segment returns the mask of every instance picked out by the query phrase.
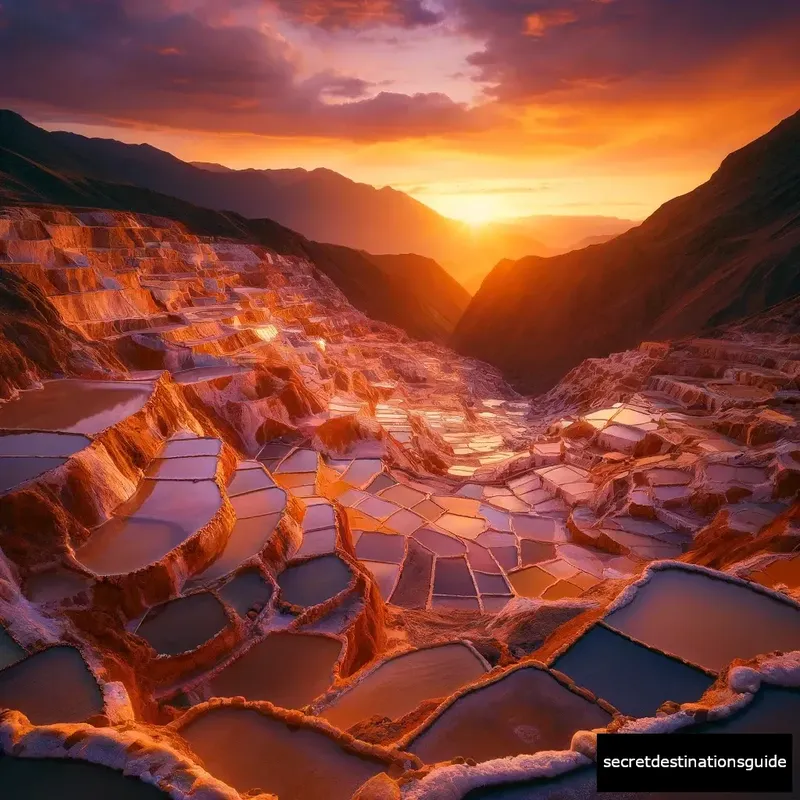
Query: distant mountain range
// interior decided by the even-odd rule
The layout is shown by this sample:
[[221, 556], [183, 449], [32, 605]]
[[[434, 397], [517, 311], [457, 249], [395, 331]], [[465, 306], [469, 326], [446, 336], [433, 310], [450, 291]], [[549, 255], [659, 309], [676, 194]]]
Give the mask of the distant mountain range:
[[800, 111], [762, 137], [727, 157], [710, 180], [695, 190], [665, 204], [640, 225], [603, 244], [549, 258], [534, 257], [502, 261], [485, 280], [454, 332], [454, 344], [461, 352], [496, 364], [525, 392], [544, 391], [585, 358], [600, 357], [637, 345], [644, 339], [660, 340], [688, 335], [753, 314], [800, 293]]
[[598, 235], [596, 236], [590, 236], [583, 239], [578, 242], [575, 247], [570, 248], [567, 252], [580, 249], [598, 244], [602, 244], [615, 238], [616, 238], [616, 235]]
[[[160, 164], [165, 174], [175, 172], [193, 176], [198, 186], [210, 192], [203, 179], [213, 173], [195, 168], [155, 149], [44, 131], [12, 112], [0, 110], [0, 204], [45, 204], [125, 210], [167, 217], [184, 223], [192, 232], [202, 235], [227, 237], [265, 244], [280, 253], [304, 256], [334, 280], [355, 306], [373, 318], [397, 325], [417, 338], [445, 342], [470, 299], [467, 291], [433, 260], [414, 255], [373, 256], [365, 251], [315, 242], [270, 219], [249, 219], [230, 210], [216, 210], [143, 186], [133, 179], [138, 171], [149, 171], [153, 184], [167, 184], [157, 178]], [[264, 179], [256, 173], [243, 177], [260, 187]]]
[[516, 230], [543, 242], [551, 252], [547, 253], [530, 252], [525, 255], [555, 255], [610, 240], [615, 237], [640, 224], [641, 221], [604, 216], [580, 216], [536, 215], [514, 220], [511, 224]]

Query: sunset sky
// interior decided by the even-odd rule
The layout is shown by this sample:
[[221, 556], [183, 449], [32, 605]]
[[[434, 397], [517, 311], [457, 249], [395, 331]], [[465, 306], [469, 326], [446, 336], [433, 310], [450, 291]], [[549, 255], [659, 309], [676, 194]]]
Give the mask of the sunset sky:
[[153, 144], [188, 160], [215, 161], [235, 168], [328, 167], [358, 181], [401, 189], [446, 215], [475, 222], [534, 214], [604, 214], [641, 220], [664, 201], [705, 181], [727, 153], [759, 135], [800, 107], [800, 2], [793, 0], [328, 0], [0, 0], [0, 102], [45, 127]]

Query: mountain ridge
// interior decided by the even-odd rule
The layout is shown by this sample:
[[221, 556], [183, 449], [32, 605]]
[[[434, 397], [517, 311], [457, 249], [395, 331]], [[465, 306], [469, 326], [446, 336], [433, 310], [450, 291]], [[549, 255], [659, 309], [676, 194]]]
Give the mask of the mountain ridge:
[[691, 192], [668, 201], [640, 225], [603, 244], [549, 258], [535, 257], [500, 262], [485, 280], [454, 332], [453, 343], [461, 352], [493, 363], [525, 391], [543, 391], [585, 358], [600, 357], [635, 346], [639, 341], [688, 335], [759, 311], [800, 292], [800, 111], [752, 143], [726, 157], [711, 179]]

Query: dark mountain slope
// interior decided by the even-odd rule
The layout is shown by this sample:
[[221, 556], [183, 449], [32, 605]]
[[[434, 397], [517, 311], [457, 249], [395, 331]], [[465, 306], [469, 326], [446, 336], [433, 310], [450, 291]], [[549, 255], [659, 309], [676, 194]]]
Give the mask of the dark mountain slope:
[[[269, 219], [252, 220], [235, 213], [207, 209], [161, 193], [131, 185], [98, 180], [82, 173], [82, 159], [52, 140], [48, 134], [14, 115], [0, 114], [0, 204], [51, 204], [75, 207], [91, 207], [126, 210], [171, 218], [182, 222], [194, 233], [260, 243], [280, 253], [304, 256], [332, 278], [355, 306], [372, 317], [401, 327], [414, 337], [442, 342], [447, 339], [469, 300], [466, 291], [435, 262], [414, 256], [397, 256], [392, 270], [363, 252], [314, 242]], [[30, 156], [40, 151], [44, 164]], [[19, 154], [14, 148], [25, 151], [26, 155]], [[62, 164], [59, 172], [53, 164]]]
[[486, 279], [457, 328], [453, 339], [459, 351], [494, 363], [527, 392], [545, 390], [586, 357], [601, 357], [636, 345], [642, 340], [683, 336], [760, 311], [800, 291], [800, 111], [761, 138], [727, 158], [710, 180], [692, 192], [668, 202], [638, 227], [606, 243], [547, 259], [534, 257], [500, 263]]
[[454, 280], [441, 269], [435, 269], [436, 262], [431, 259], [412, 254], [390, 255], [365, 254], [370, 261], [378, 266], [397, 285], [410, 281], [415, 285], [426, 286], [428, 291], [419, 297], [426, 317], [440, 318], [442, 327], [453, 330], [470, 302], [470, 294], [459, 284], [453, 286]]

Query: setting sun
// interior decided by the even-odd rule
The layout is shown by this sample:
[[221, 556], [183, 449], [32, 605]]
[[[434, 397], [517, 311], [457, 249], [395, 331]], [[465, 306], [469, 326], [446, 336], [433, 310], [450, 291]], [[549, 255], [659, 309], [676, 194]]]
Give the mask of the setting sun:
[[464, 193], [438, 193], [431, 191], [416, 197], [441, 214], [476, 227], [516, 216], [513, 205], [509, 201], [509, 197], [498, 194]]

